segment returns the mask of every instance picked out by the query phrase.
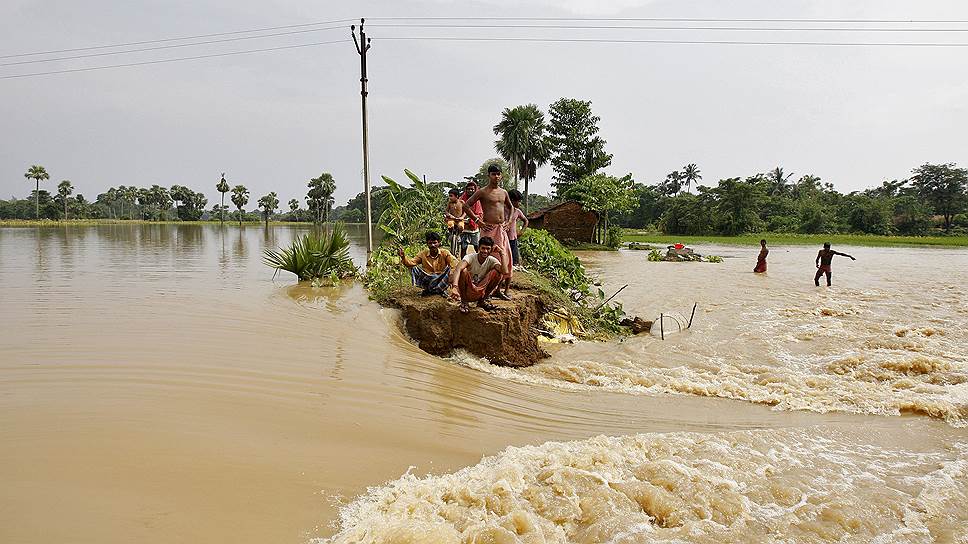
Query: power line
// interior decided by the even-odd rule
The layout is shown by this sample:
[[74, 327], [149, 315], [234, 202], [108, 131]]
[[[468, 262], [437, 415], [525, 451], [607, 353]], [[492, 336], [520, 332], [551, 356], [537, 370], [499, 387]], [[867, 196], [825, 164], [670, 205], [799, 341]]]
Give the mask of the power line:
[[968, 23], [968, 20], [882, 19], [779, 19], [757, 18], [644, 18], [624, 17], [620, 18], [544, 17], [458, 17], [433, 16], [429, 17], [373, 17], [369, 20], [476, 20], [499, 21], [614, 21], [683, 22], [696, 22], [751, 23], [755, 22], [774, 23], [851, 23], [906, 24], [910, 23], [923, 24], [957, 24]]
[[[603, 29], [636, 30], [669, 30], [760, 31], [802, 31], [877, 32], [968, 32], [968, 29], [929, 29], [925, 28], [911, 29], [867, 28], [807, 28], [749, 27], [641, 26], [614, 25], [604, 26], [570, 25], [461, 25], [439, 24], [374, 24], [375, 27], [402, 28], [490, 28], [513, 29], [517, 28], [530, 29], [560, 29], [599, 30]], [[51, 62], [161, 50], [266, 38], [342, 29], [343, 25], [328, 27], [223, 39], [125, 50], [31, 60], [0, 63], [0, 67]]]
[[283, 46], [268, 48], [247, 50], [197, 56], [185, 57], [121, 64], [42, 72], [14, 75], [0, 76], [0, 80], [9, 79], [25, 78], [58, 74], [82, 72], [115, 68], [129, 67], [156, 64], [230, 56], [235, 55], [291, 49], [349, 42], [349, 38], [340, 40]]
[[465, 41], [474, 42], [545, 42], [554, 43], [558, 42], [575, 43], [637, 43], [660, 44], [701, 44], [724, 45], [783, 45], [806, 46], [896, 46], [932, 47], [968, 47], [968, 43], [920, 42], [815, 42], [793, 41], [737, 41], [715, 40], [674, 40], [652, 39], [609, 39], [555, 38], [505, 37], [448, 37], [389, 36], [378, 38], [382, 40]]
[[968, 28], [953, 29], [931, 28], [880, 28], [858, 27], [732, 27], [710, 26], [642, 26], [620, 25], [527, 25], [471, 24], [421, 24], [399, 23], [382, 24], [378, 23], [370, 26], [377, 27], [400, 28], [489, 28], [512, 29], [518, 28], [527, 29], [579, 29], [660, 30], [692, 30], [743, 31], [793, 31], [816, 32], [820, 31], [841, 32], [968, 32]]
[[104, 52], [52, 58], [0, 63], [0, 67], [5, 66], [21, 65], [87, 58], [141, 52], [212, 44], [264, 38], [283, 36], [338, 29], [345, 29], [345, 26], [341, 26], [327, 27], [315, 29], [293, 31], [253, 36], [247, 36], [181, 44], [167, 45], [135, 49], [119, 51]]
[[242, 30], [226, 32], [167, 38], [152, 40], [92, 46], [14, 54], [0, 55], [0, 59], [72, 52], [101, 49], [151, 44], [222, 36], [242, 34], [305, 27], [350, 22], [356, 19], [338, 19], [335, 20], [289, 25]]

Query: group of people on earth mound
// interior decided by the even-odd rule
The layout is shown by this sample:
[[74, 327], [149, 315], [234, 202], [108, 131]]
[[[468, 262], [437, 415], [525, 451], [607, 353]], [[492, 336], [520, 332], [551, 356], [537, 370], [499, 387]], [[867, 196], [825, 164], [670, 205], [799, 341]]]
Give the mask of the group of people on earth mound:
[[[815, 262], [817, 269], [814, 279], [815, 285], [819, 286], [820, 278], [825, 275], [827, 286], [831, 286], [831, 282], [832, 272], [831, 267], [833, 256], [838, 255], [848, 257], [852, 260], [856, 260], [856, 258], [848, 254], [839, 252], [832, 250], [830, 242], [825, 242], [822, 249], [819, 251]], [[756, 265], [753, 270], [754, 273], [765, 273], [767, 270], [767, 257], [769, 253], [766, 240], [760, 239], [761, 249], [758, 256]]]
[[[410, 269], [413, 284], [423, 288], [423, 295], [442, 295], [460, 301], [459, 310], [468, 314], [472, 302], [485, 311], [496, 309], [490, 301], [491, 296], [506, 300], [511, 300], [509, 289], [513, 270], [521, 265], [518, 247], [518, 222], [523, 221], [522, 230], [528, 226], [527, 216], [518, 208], [523, 197], [518, 190], [507, 191], [500, 187], [502, 172], [496, 165], [488, 167], [488, 185], [479, 190], [476, 181], [469, 181], [462, 192], [457, 189], [451, 189], [444, 214], [449, 234], [460, 240], [460, 260], [447, 249], [441, 248], [441, 235], [436, 232], [427, 232], [426, 237], [427, 247], [410, 260], [402, 248], [398, 249], [402, 264]], [[467, 254], [468, 246], [472, 246], [476, 252]]]
[[[408, 258], [402, 247], [398, 250], [402, 265], [410, 268], [413, 284], [423, 289], [422, 295], [441, 295], [460, 301], [459, 309], [463, 313], [470, 312], [470, 303], [476, 302], [478, 307], [486, 311], [495, 309], [489, 298], [494, 297], [511, 301], [509, 290], [513, 270], [521, 265], [518, 247], [518, 222], [523, 221], [522, 232], [528, 225], [527, 217], [519, 208], [523, 196], [518, 190], [506, 191], [500, 185], [502, 174], [500, 168], [492, 164], [488, 169], [489, 184], [480, 190], [474, 180], [469, 181], [462, 192], [455, 188], [450, 190], [444, 215], [449, 235], [460, 239], [460, 260], [447, 249], [441, 248], [441, 235], [432, 231], [426, 234], [427, 247], [412, 259]], [[827, 285], [831, 285], [831, 267], [833, 256], [838, 255], [856, 260], [853, 256], [832, 250], [830, 242], [825, 242], [816, 259], [817, 272], [814, 279], [816, 286], [825, 274]], [[767, 269], [768, 243], [763, 238], [754, 273], [765, 273]], [[466, 253], [469, 246], [474, 247], [475, 253]]]

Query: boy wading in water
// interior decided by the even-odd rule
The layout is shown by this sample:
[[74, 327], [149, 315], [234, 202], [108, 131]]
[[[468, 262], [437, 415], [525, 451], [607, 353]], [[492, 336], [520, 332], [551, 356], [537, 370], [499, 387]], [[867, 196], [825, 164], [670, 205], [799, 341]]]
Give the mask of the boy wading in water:
[[[501, 260], [502, 267], [504, 271], [501, 279], [510, 282], [512, 271], [511, 264], [512, 254], [510, 242], [506, 229], [513, 210], [513, 206], [507, 191], [500, 187], [501, 171], [496, 165], [491, 165], [488, 169], [489, 182], [487, 186], [477, 191], [467, 199], [465, 210], [472, 221], [476, 222], [481, 231], [481, 236], [491, 238], [495, 248], [494, 252]], [[504, 300], [510, 300], [509, 293], [499, 291], [495, 296]], [[474, 207], [480, 201], [484, 213], [477, 212]]]
[[757, 273], [765, 273], [767, 270], [767, 262], [766, 260], [769, 253], [769, 249], [767, 247], [765, 238], [760, 240], [761, 248], [758, 256], [756, 265], [752, 272]]
[[413, 284], [423, 288], [422, 296], [445, 293], [449, 276], [458, 264], [457, 260], [448, 250], [440, 248], [441, 236], [436, 232], [426, 232], [427, 249], [422, 250], [413, 260], [407, 258], [403, 248], [398, 248], [398, 253], [401, 259], [401, 264], [410, 268]]
[[848, 257], [852, 260], [856, 260], [853, 256], [829, 249], [831, 245], [828, 241], [823, 244], [823, 249], [819, 251], [816, 260], [817, 272], [814, 279], [816, 286], [820, 286], [819, 281], [822, 275], [826, 274], [826, 283], [828, 287], [831, 286], [831, 265], [833, 257], [837, 255]]
[[494, 241], [488, 237], [481, 237], [479, 244], [478, 253], [470, 254], [460, 261], [451, 278], [451, 297], [460, 300], [460, 312], [465, 314], [470, 311], [469, 303], [477, 301], [479, 307], [487, 311], [495, 310], [495, 306], [487, 299], [498, 289], [502, 278], [508, 271], [492, 253], [501, 256], [501, 249], [494, 246]]

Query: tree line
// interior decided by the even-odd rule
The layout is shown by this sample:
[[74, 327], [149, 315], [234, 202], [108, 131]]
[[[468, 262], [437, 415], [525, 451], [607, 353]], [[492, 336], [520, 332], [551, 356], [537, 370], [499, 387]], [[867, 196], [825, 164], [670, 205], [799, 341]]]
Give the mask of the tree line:
[[[45, 167], [31, 164], [23, 176], [36, 185], [28, 198], [20, 199], [0, 200], [0, 219], [88, 219], [213, 221], [268, 221], [273, 218], [277, 220], [323, 222], [327, 221], [334, 202], [335, 182], [330, 173], [323, 173], [307, 182], [306, 208], [301, 208], [299, 200], [293, 199], [288, 202], [288, 212], [277, 213], [281, 205], [274, 191], [256, 199], [256, 210], [245, 211], [250, 199], [250, 191], [242, 184], [231, 185], [223, 174], [214, 187], [220, 194], [220, 203], [206, 210], [208, 199], [204, 194], [182, 185], [141, 187], [120, 185], [97, 195], [94, 201], [90, 201], [81, 194], [77, 194], [70, 179], [59, 182], [56, 195], [40, 188], [40, 183], [49, 180], [50, 176]], [[225, 203], [227, 194], [234, 210]]]
[[846, 194], [836, 191], [832, 184], [810, 174], [795, 177], [780, 167], [766, 173], [721, 179], [714, 185], [700, 185], [703, 176], [697, 164], [691, 163], [651, 184], [635, 182], [631, 173], [620, 177], [603, 172], [611, 163], [613, 156], [605, 150], [606, 141], [598, 134], [600, 118], [592, 113], [592, 102], [563, 97], [549, 106], [547, 123], [543, 113], [534, 103], [504, 109], [493, 131], [497, 137], [495, 148], [507, 164], [515, 184], [522, 178], [526, 195], [539, 167], [549, 163], [553, 170], [551, 203], [574, 199], [600, 215], [599, 227], [592, 242], [606, 243], [610, 227], [629, 227], [656, 230], [669, 234], [709, 234], [732, 235], [754, 232], [815, 233], [853, 233], [915, 235], [968, 230], [968, 170], [953, 164], [924, 164], [913, 169], [909, 177], [883, 182], [880, 186]]
[[[599, 131], [600, 118], [593, 113], [591, 101], [563, 97], [550, 105], [547, 117], [535, 103], [504, 108], [492, 129], [497, 157], [485, 160], [475, 174], [464, 177], [485, 184], [487, 166], [498, 165], [505, 174], [505, 189], [523, 187], [525, 209], [537, 210], [565, 200], [577, 200], [601, 217], [593, 242], [603, 243], [616, 236], [617, 227], [649, 229], [671, 234], [711, 234], [732, 235], [753, 232], [817, 233], [854, 233], [916, 235], [961, 232], [968, 228], [968, 170], [953, 163], [918, 165], [907, 178], [884, 181], [880, 186], [846, 194], [836, 191], [831, 183], [811, 174], [796, 176], [779, 167], [769, 172], [721, 179], [714, 185], [704, 184], [700, 167], [693, 162], [652, 183], [636, 182], [632, 174], [616, 176], [605, 172], [613, 160]], [[258, 211], [246, 212], [250, 192], [242, 185], [231, 186], [224, 177], [215, 185], [222, 202], [205, 211], [206, 197], [183, 186], [113, 187], [90, 202], [74, 192], [69, 179], [60, 182], [56, 196], [40, 189], [40, 182], [50, 179], [43, 166], [32, 165], [24, 175], [36, 185], [29, 199], [0, 201], [0, 219], [87, 217], [124, 219], [239, 220], [267, 220], [275, 214], [281, 220], [322, 222], [337, 220], [351, 223], [365, 221], [365, 193], [359, 193], [343, 206], [333, 208], [335, 183], [329, 172], [308, 180], [305, 210], [295, 198], [288, 202], [288, 211], [277, 212], [280, 203], [274, 192], [257, 199]], [[530, 195], [530, 187], [540, 167], [552, 167], [552, 192], [547, 195]], [[376, 186], [370, 190], [374, 220], [387, 208], [388, 187]], [[229, 192], [234, 212], [224, 203]]]

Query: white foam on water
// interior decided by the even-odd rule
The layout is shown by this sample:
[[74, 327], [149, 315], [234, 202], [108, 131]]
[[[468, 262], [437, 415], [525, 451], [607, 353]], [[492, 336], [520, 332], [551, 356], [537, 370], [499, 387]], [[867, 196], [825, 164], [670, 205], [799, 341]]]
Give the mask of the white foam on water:
[[340, 511], [340, 531], [325, 543], [513, 543], [762, 542], [965, 542], [968, 536], [968, 444], [957, 442], [940, 452], [917, 452], [859, 443], [836, 428], [817, 427], [808, 429], [747, 431], [715, 434], [675, 433], [610, 437], [600, 436], [580, 441], [511, 448], [454, 473], [419, 478], [409, 473], [394, 481], [372, 489]]
[[[834, 411], [883, 415], [916, 413], [943, 420], [956, 427], [968, 427], [968, 318], [949, 311], [930, 322], [928, 317], [941, 310], [918, 311], [885, 290], [846, 290], [801, 296], [797, 294], [775, 295], [770, 306], [741, 302], [719, 304], [734, 325], [717, 339], [710, 339], [699, 333], [677, 336], [669, 342], [634, 337], [625, 343], [637, 347], [638, 355], [627, 356], [631, 350], [605, 343], [592, 356], [586, 348], [579, 357], [569, 358], [567, 347], [554, 358], [524, 369], [499, 368], [462, 354], [454, 357], [459, 364], [511, 380], [572, 390], [603, 390], [636, 394], [679, 394], [720, 397], [765, 404], [781, 410], [805, 410], [823, 413]], [[936, 296], [951, 309], [961, 301], [951, 299], [950, 289]], [[705, 318], [713, 332], [721, 325], [715, 312]]]

